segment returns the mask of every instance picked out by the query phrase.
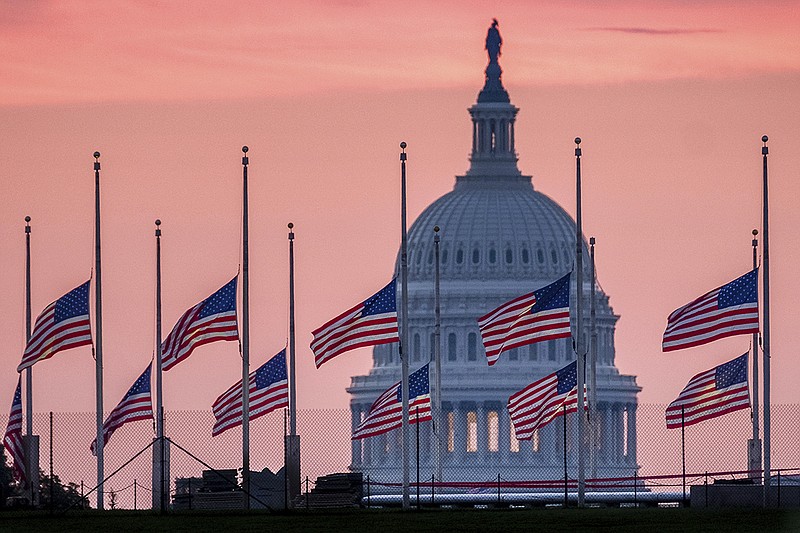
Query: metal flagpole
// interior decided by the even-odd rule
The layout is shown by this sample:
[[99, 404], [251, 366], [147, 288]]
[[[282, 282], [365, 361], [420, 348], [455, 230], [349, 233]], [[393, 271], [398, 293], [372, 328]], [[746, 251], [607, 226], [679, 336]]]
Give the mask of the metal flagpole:
[[576, 175], [576, 201], [577, 207], [576, 230], [576, 334], [577, 379], [578, 405], [577, 453], [578, 459], [578, 507], [583, 507], [585, 494], [585, 459], [584, 455], [585, 425], [586, 415], [584, 407], [585, 363], [585, 352], [583, 342], [582, 320], [583, 294], [582, 222], [581, 203], [581, 138], [575, 137]]
[[441, 459], [445, 426], [442, 416], [442, 384], [440, 330], [441, 323], [440, 288], [440, 247], [439, 226], [434, 226], [434, 235], [435, 266], [434, 289], [434, 360], [435, 375], [434, 384], [435, 388], [434, 405], [435, 412], [434, 425], [436, 441], [435, 458], [435, 470], [436, 480], [441, 483], [443, 481]]
[[244, 509], [250, 509], [250, 489], [249, 422], [249, 253], [248, 230], [248, 168], [249, 160], [247, 156], [248, 146], [242, 146], [243, 155], [242, 159], [243, 171], [243, 200], [242, 263], [242, 404], [243, 464], [242, 479], [242, 488], [245, 493], [244, 502]]
[[288, 226], [289, 254], [289, 375], [289, 433], [286, 444], [287, 456], [287, 474], [289, 481], [289, 491], [293, 500], [300, 492], [300, 438], [297, 434], [296, 423], [296, 356], [295, 305], [294, 260], [294, 240], [293, 223], [289, 222]]
[[410, 456], [409, 405], [409, 372], [408, 333], [408, 269], [407, 246], [406, 195], [406, 166], [407, 154], [405, 153], [406, 143], [401, 141], [400, 146], [402, 150], [400, 155], [401, 167], [401, 279], [402, 286], [401, 293], [401, 313], [402, 319], [400, 323], [401, 332], [400, 349], [402, 380], [401, 388], [402, 402], [402, 436], [403, 440], [402, 453], [403, 481], [402, 498], [402, 508], [407, 511], [410, 507], [409, 480]]
[[597, 397], [597, 340], [598, 336], [596, 326], [596, 284], [595, 237], [590, 237], [591, 284], [590, 295], [590, 336], [589, 359], [589, 384], [588, 388], [589, 406], [589, 442], [590, 478], [595, 479], [597, 475], [596, 467], [598, 442]]
[[165, 471], [165, 455], [163, 389], [162, 337], [161, 272], [161, 222], [159, 218], [155, 221], [156, 253], [156, 350], [156, 425], [156, 444], [154, 448], [154, 466], [153, 485], [153, 497], [157, 502], [160, 510], [163, 514], [167, 510], [165, 494], [165, 481], [168, 477]]
[[563, 432], [563, 454], [564, 476], [564, 507], [567, 508], [568, 506], [568, 481], [567, 458], [567, 416], [566, 403], [562, 404]]
[[[758, 356], [759, 334], [754, 332], [752, 342], [752, 410], [753, 436], [749, 443], [748, 450], [748, 468], [751, 472], [748, 477], [754, 478], [756, 475], [753, 471], [762, 470], [761, 449], [762, 443], [760, 439], [759, 406], [759, 367]], [[758, 267], [757, 247], [758, 243], [757, 237], [758, 233], [758, 229], [752, 229], [752, 236], [753, 270]]]
[[[32, 365], [25, 370], [26, 421], [26, 435], [25, 472], [26, 482], [28, 486], [30, 503], [35, 506], [38, 502], [38, 439], [33, 436], [33, 392]], [[30, 216], [25, 216], [26, 256], [26, 305], [25, 309], [26, 329], [26, 345], [30, 339], [32, 330], [31, 299], [31, 248], [30, 241], [31, 235]]]
[[764, 451], [763, 455], [764, 475], [764, 507], [770, 506], [769, 487], [771, 483], [771, 430], [770, 397], [770, 315], [769, 260], [769, 227], [768, 204], [768, 148], [766, 144], [769, 136], [763, 134], [762, 138], [763, 178], [763, 200], [762, 247], [763, 311], [762, 324], [763, 382], [763, 441]]
[[102, 311], [101, 242], [100, 219], [100, 172], [101, 166], [99, 161], [100, 151], [95, 151], [93, 155], [95, 159], [94, 165], [95, 183], [95, 294], [96, 298], [95, 313], [95, 350], [96, 372], [96, 443], [97, 471], [97, 510], [103, 510], [104, 506], [104, 456], [103, 423], [104, 410], [103, 405], [103, 372], [102, 349]]

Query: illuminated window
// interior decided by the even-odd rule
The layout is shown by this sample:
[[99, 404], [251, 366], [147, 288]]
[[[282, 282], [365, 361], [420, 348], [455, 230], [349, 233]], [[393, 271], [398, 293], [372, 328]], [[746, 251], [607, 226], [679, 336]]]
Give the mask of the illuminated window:
[[495, 411], [490, 411], [487, 418], [488, 436], [488, 450], [491, 452], [497, 452], [499, 447], [499, 437], [498, 433], [499, 429], [499, 424], [498, 413]]
[[455, 448], [454, 438], [455, 436], [455, 415], [452, 411], [447, 414], [448, 425], [447, 428], [447, 452], [453, 452]]
[[534, 431], [534, 432], [531, 439], [531, 443], [532, 451], [535, 452], [539, 452], [540, 450], [540, 438], [539, 431], [538, 429]]
[[477, 417], [475, 412], [472, 411], [467, 413], [467, 452], [477, 452]]
[[514, 428], [512, 423], [510, 424], [510, 451], [516, 453], [520, 452], [520, 444], [516, 437]]

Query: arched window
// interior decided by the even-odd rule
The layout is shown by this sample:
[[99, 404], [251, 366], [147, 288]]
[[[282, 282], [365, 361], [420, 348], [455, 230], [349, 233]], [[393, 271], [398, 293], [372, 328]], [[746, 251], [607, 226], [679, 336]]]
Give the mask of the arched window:
[[512, 264], [513, 260], [513, 254], [512, 249], [508, 248], [505, 253], [505, 260], [506, 264]]
[[487, 447], [489, 452], [497, 452], [499, 448], [499, 419], [497, 411], [490, 411], [487, 416], [488, 439], [488, 443]]
[[522, 260], [523, 264], [529, 264], [529, 252], [527, 248], [523, 248], [522, 251], [521, 256], [522, 254]]
[[464, 253], [463, 249], [459, 248], [456, 253], [456, 263], [459, 264], [463, 264], [464, 260]]
[[448, 247], [447, 249], [446, 247], [441, 250], [441, 254], [440, 258], [442, 264], [446, 264], [448, 259]]
[[468, 335], [467, 352], [467, 357], [468, 361], [477, 361], [477, 334], [471, 331]]
[[537, 249], [537, 259], [540, 264], [544, 264], [545, 260], [545, 258], [544, 253], [542, 249]]
[[457, 361], [457, 345], [456, 341], [457, 339], [456, 334], [452, 332], [448, 334], [448, 361]]
[[551, 249], [551, 257], [553, 264], [558, 264], [558, 254], [557, 254], [555, 249]]
[[494, 264], [496, 263], [497, 258], [497, 254], [495, 248], [490, 248], [489, 253], [489, 263]]
[[472, 263], [477, 265], [480, 261], [480, 251], [478, 248], [474, 248], [472, 254]]
[[413, 341], [413, 352], [412, 359], [415, 361], [419, 361], [421, 358], [421, 339], [419, 333], [415, 333]]

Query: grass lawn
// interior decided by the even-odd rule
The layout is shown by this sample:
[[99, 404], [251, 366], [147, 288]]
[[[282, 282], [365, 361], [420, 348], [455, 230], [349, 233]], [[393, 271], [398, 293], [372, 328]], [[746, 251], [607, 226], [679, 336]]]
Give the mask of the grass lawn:
[[206, 512], [181, 512], [162, 516], [146, 511], [108, 511], [104, 512], [78, 511], [53, 515], [37, 512], [0, 512], [0, 532], [31, 532], [70, 531], [116, 533], [123, 531], [215, 532], [266, 531], [272, 532], [315, 531], [346, 531], [350, 532], [393, 531], [433, 532], [450, 531], [539, 531], [556, 532], [595, 531], [647, 533], [696, 531], [728, 533], [734, 531], [800, 531], [800, 510], [727, 509], [723, 510], [689, 509], [636, 509], [598, 508], [600, 509], [432, 510], [404, 512], [397, 510], [356, 510], [283, 514]]

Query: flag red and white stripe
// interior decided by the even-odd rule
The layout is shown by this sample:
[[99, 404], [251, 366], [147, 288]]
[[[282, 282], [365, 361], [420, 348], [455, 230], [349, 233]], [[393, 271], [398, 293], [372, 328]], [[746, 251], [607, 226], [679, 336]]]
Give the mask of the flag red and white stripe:
[[[397, 382], [377, 398], [370, 408], [364, 419], [353, 432], [352, 439], [356, 440], [379, 435], [398, 428], [402, 426], [402, 412], [401, 383]], [[431, 420], [431, 402], [429, 386], [428, 364], [409, 375], [409, 424]]]
[[735, 411], [750, 408], [749, 394], [747, 376], [747, 367], [748, 353], [740, 357], [694, 376], [680, 393], [677, 399], [670, 404], [666, 411], [666, 421], [668, 429], [680, 428], [682, 424], [686, 426], [691, 425]]
[[[249, 375], [249, 420], [254, 420], [271, 412], [288, 406], [288, 376], [286, 368], [286, 355], [284, 349], [256, 370]], [[212, 436], [216, 436], [229, 429], [242, 425], [242, 382], [240, 380], [217, 398], [212, 407], [212, 411], [215, 417], [215, 424], [212, 430]]]
[[163, 371], [168, 371], [180, 362], [189, 357], [194, 349], [202, 345], [217, 341], [238, 341], [238, 329], [236, 311], [236, 286], [237, 278], [233, 278], [229, 283], [201, 302], [189, 309], [183, 314], [162, 344], [162, 351]]
[[735, 335], [758, 333], [759, 329], [757, 270], [753, 270], [743, 276], [711, 291], [669, 314], [667, 326], [663, 336], [662, 349], [665, 352], [702, 345], [719, 339]]
[[24, 459], [26, 455], [24, 451], [24, 442], [22, 436], [22, 422], [23, 418], [21, 396], [21, 377], [20, 375], [12, 403], [8, 423], [3, 440], [3, 445], [13, 462], [13, 474], [16, 480], [25, 481], [25, 466]]
[[520, 296], [502, 305], [478, 319], [478, 323], [488, 363], [491, 366], [495, 364], [503, 352], [529, 344], [571, 336], [569, 299], [570, 273], [555, 282], [531, 293]]
[[30, 338], [27, 343], [21, 362], [16, 370], [20, 372], [39, 361], [49, 359], [58, 352], [77, 347], [92, 344], [91, 329], [89, 314], [89, 280], [48, 305], [37, 318]]
[[[150, 363], [145, 370], [134, 383], [119, 403], [110, 414], [103, 424], [103, 448], [105, 446], [114, 432], [126, 423], [141, 420], [154, 420], [151, 395], [151, 371], [152, 363]], [[90, 445], [91, 454], [96, 455], [96, 439]]]
[[313, 338], [310, 346], [315, 356], [315, 363], [318, 368], [324, 363], [345, 352], [362, 347], [395, 342], [399, 341], [397, 312], [396, 307], [396, 280], [393, 279], [386, 287], [363, 302], [356, 305], [312, 332]]
[[[577, 412], [578, 397], [577, 390], [577, 373], [576, 362], [572, 362], [567, 366], [532, 383], [523, 389], [513, 394], [508, 401], [508, 411], [513, 424], [517, 440], [527, 440], [532, 438], [536, 430], [545, 426], [556, 418], [567, 413]], [[586, 390], [584, 386], [584, 405], [586, 409]]]

